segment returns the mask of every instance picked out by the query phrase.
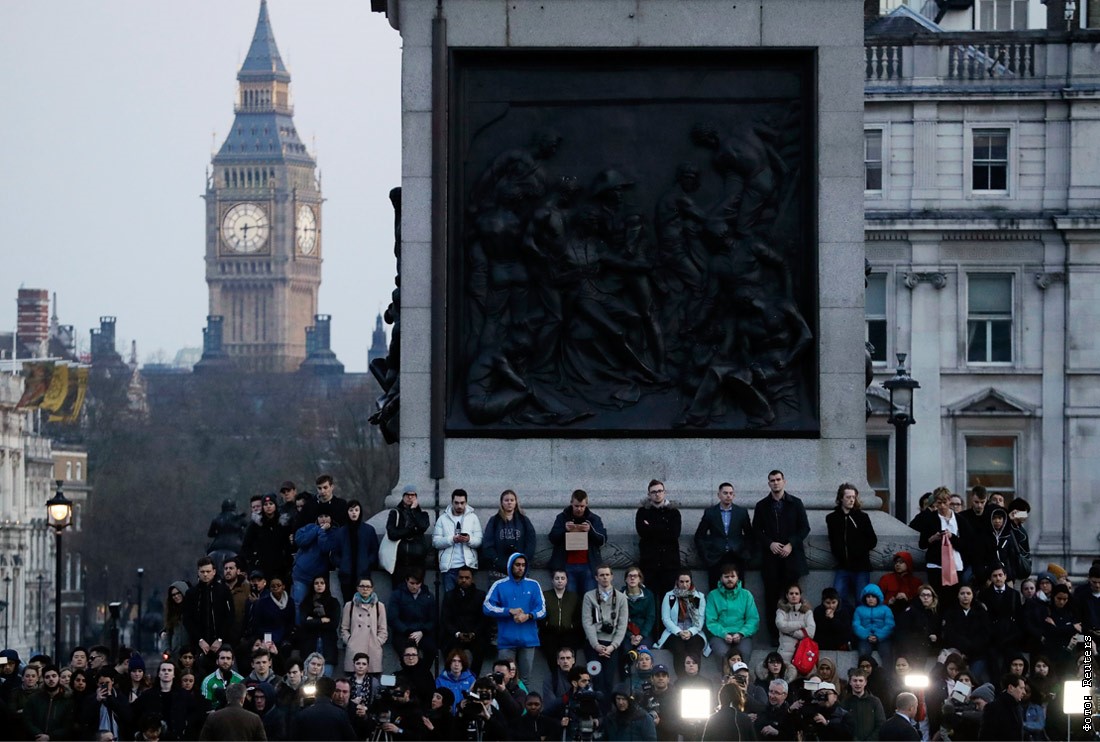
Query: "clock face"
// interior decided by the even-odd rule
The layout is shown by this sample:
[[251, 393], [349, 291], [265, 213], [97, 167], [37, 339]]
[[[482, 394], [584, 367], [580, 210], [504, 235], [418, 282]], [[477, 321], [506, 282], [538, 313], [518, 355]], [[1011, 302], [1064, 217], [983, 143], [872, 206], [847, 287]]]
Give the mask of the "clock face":
[[303, 255], [311, 255], [315, 252], [317, 244], [317, 222], [315, 213], [312, 207], [308, 205], [300, 205], [297, 210], [295, 228], [297, 245]]
[[270, 224], [267, 215], [260, 205], [249, 203], [242, 203], [234, 206], [227, 211], [223, 219], [222, 232], [224, 241], [231, 250], [238, 253], [251, 253], [259, 251], [266, 242], [269, 232]]

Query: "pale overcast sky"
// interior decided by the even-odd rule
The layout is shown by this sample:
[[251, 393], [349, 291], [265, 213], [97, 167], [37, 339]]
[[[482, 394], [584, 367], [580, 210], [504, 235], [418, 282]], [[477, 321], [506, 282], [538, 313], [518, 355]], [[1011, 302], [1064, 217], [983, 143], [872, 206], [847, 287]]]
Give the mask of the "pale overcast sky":
[[[14, 329], [18, 287], [43, 288], [58, 294], [61, 323], [75, 325], [83, 350], [100, 315], [116, 315], [119, 351], [127, 358], [134, 339], [143, 363], [159, 350], [171, 359], [180, 348], [200, 346], [208, 305], [204, 263], [205, 174], [214, 148], [219, 148], [232, 123], [237, 70], [250, 44], [260, 0], [1, 0], [0, 9], [0, 330]], [[375, 316], [388, 303], [394, 273], [392, 211], [386, 194], [400, 180], [400, 39], [383, 14], [371, 14], [369, 0], [269, 0], [270, 19], [281, 54], [291, 74], [296, 129], [317, 157], [323, 180], [325, 243], [319, 312], [333, 314], [332, 347], [349, 371], [363, 371]]]

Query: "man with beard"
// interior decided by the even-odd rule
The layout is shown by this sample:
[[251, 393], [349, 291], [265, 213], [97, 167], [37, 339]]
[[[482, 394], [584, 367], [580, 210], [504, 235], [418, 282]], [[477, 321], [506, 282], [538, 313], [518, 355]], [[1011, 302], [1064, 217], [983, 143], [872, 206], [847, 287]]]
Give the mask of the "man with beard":
[[43, 670], [43, 687], [29, 699], [23, 713], [24, 725], [34, 739], [66, 739], [70, 733], [73, 721], [73, 712], [71, 696], [60, 683], [59, 669], [54, 665], [48, 665]]
[[469, 669], [475, 676], [479, 676], [483, 661], [484, 649], [488, 641], [489, 632], [483, 606], [487, 594], [475, 586], [473, 569], [469, 567], [460, 567], [457, 571], [456, 586], [444, 594], [441, 615], [440, 642], [444, 655], [457, 648], [466, 652], [470, 658]]
[[521, 680], [530, 680], [535, 649], [540, 645], [536, 620], [546, 617], [546, 609], [539, 583], [527, 577], [527, 556], [517, 553], [512, 555], [508, 562], [509, 577], [498, 580], [490, 587], [483, 604], [485, 615], [496, 619], [498, 628], [497, 645], [501, 652], [516, 659]]

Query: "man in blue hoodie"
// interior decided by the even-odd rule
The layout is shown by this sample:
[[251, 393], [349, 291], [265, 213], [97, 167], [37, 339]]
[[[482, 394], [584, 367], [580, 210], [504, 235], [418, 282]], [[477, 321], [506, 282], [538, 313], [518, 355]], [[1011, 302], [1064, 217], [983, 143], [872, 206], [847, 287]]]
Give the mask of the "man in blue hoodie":
[[536, 581], [526, 577], [527, 559], [524, 554], [514, 552], [508, 561], [509, 577], [495, 581], [488, 591], [483, 606], [483, 613], [498, 620], [497, 645], [502, 654], [515, 657], [521, 680], [525, 683], [530, 681], [535, 649], [540, 645], [536, 620], [545, 618], [546, 610], [540, 584]]

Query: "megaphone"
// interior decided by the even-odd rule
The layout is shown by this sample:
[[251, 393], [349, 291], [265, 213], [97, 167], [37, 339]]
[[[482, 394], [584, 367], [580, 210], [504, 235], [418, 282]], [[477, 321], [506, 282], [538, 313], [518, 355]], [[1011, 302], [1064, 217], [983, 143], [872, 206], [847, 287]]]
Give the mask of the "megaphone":
[[600, 662], [593, 660], [587, 664], [586, 668], [590, 676], [594, 677], [600, 674], [602, 670], [602, 665]]

